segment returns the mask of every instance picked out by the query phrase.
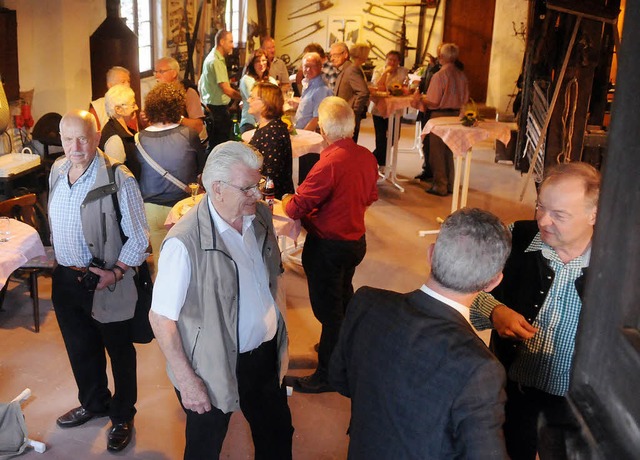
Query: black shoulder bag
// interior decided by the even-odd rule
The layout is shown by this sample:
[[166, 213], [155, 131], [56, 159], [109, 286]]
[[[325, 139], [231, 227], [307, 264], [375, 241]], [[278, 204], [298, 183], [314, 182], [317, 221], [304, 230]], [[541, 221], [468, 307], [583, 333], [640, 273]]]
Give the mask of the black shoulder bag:
[[[146, 260], [138, 267], [132, 267], [135, 271], [134, 280], [137, 290], [138, 297], [133, 318], [131, 320], [131, 334], [133, 342], [143, 344], [151, 342], [154, 338], [154, 334], [149, 321], [149, 312], [151, 307], [153, 286], [150, 271]], [[111, 194], [119, 226], [120, 235], [124, 245], [128, 238], [122, 230], [121, 223], [122, 217], [116, 192]], [[115, 169], [120, 166], [120, 163], [115, 163], [110, 168], [107, 164], [107, 169], [110, 182], [115, 183]]]

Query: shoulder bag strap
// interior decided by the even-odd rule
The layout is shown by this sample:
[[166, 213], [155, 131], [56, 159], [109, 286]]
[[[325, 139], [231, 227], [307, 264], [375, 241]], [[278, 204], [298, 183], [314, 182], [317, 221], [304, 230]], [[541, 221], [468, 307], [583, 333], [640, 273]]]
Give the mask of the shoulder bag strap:
[[179, 188], [187, 193], [191, 193], [189, 187], [181, 181], [173, 176], [154, 160], [144, 149], [139, 141], [139, 133], [136, 133], [134, 137], [136, 146], [138, 150], [146, 162], [157, 172], [164, 178]]

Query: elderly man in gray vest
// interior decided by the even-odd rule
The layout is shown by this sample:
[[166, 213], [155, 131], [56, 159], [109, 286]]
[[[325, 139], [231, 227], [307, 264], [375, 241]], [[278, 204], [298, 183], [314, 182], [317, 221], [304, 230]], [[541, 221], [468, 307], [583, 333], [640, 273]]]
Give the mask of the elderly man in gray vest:
[[283, 271], [270, 211], [260, 198], [262, 155], [249, 146], [236, 142], [224, 142], [212, 150], [201, 177], [208, 194], [171, 229], [163, 243], [150, 318], [159, 345], [167, 360], [167, 370], [187, 417], [185, 459], [218, 458], [232, 412], [241, 409], [250, 425], [257, 459], [290, 459], [293, 429], [285, 389], [282, 385], [287, 359], [287, 334], [283, 315], [276, 304], [278, 279]]
[[[133, 421], [137, 396], [136, 373], [136, 353], [130, 334], [130, 319], [134, 316], [137, 294], [131, 267], [138, 266], [146, 259], [149, 231], [144, 212], [142, 198], [135, 178], [125, 166], [118, 166], [113, 173], [109, 157], [99, 150], [100, 135], [93, 115], [86, 111], [70, 111], [60, 121], [60, 133], [65, 156], [54, 162], [49, 179], [49, 217], [57, 266], [52, 275], [52, 301], [77, 385], [80, 406], [69, 411], [56, 420], [61, 429], [82, 425], [95, 417], [109, 416], [113, 424], [108, 435], [108, 451], [120, 451], [128, 445], [133, 435]], [[111, 393], [107, 384], [105, 351], [110, 355], [115, 392]], [[121, 222], [119, 218], [116, 203], [120, 210]]]

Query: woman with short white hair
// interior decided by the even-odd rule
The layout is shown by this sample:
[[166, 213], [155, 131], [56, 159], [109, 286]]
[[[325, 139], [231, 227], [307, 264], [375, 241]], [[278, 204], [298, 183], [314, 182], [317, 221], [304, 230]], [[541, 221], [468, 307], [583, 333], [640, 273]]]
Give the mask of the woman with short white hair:
[[135, 93], [130, 87], [123, 84], [119, 84], [111, 87], [105, 95], [105, 107], [109, 120], [102, 128], [99, 147], [110, 157], [115, 161], [126, 164], [137, 178], [139, 174], [139, 167], [136, 168], [137, 163], [135, 155], [135, 145], [134, 136], [137, 132], [126, 124], [134, 118], [138, 107], [135, 98]]

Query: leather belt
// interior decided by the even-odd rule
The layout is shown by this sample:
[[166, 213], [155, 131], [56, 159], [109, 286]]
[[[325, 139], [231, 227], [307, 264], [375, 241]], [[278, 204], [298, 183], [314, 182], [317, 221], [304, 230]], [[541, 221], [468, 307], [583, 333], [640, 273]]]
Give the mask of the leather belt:
[[87, 267], [66, 266], [65, 266], [61, 266], [63, 267], [67, 269], [68, 269], [82, 273], [86, 273], [88, 269]]

